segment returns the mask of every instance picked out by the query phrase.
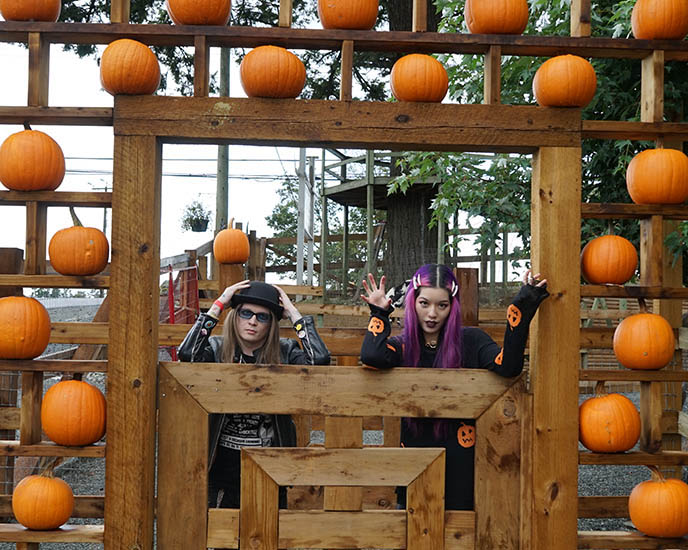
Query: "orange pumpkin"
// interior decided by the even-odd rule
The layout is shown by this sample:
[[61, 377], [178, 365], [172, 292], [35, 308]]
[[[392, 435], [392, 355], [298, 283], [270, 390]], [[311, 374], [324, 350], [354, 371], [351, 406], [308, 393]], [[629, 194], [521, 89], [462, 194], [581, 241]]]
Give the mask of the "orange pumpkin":
[[323, 28], [328, 29], [347, 29], [368, 30], [374, 27], [377, 19], [379, 4], [379, 0], [318, 0], [318, 14]]
[[105, 235], [101, 230], [91, 227], [83, 227], [70, 206], [70, 211], [74, 221], [74, 226], [60, 230], [54, 234], [49, 243], [49, 256], [52, 267], [60, 274], [81, 276], [94, 275], [101, 272], [107, 265], [109, 253], [109, 244]]
[[301, 92], [305, 84], [306, 76], [305, 66], [296, 55], [281, 47], [267, 45], [258, 47], [247, 53], [240, 65], [240, 80], [243, 88], [248, 97], [285, 98], [296, 98]]
[[159, 86], [161, 75], [158, 61], [155, 55], [146, 45], [132, 39], [118, 39], [109, 44], [103, 53], [100, 68], [101, 84], [106, 91], [113, 95], [123, 94], [130, 95], [136, 95], [153, 94]]
[[637, 0], [632, 11], [631, 22], [633, 35], [637, 39], [658, 39], [681, 40], [688, 34], [688, 3], [684, 0]]
[[641, 423], [638, 411], [630, 399], [618, 393], [604, 394], [604, 382], [598, 382], [595, 390], [595, 396], [583, 402], [579, 408], [579, 440], [588, 449], [594, 452], [609, 453], [626, 451], [632, 448], [637, 442], [640, 436]]
[[0, 297], [0, 359], [31, 359], [42, 354], [49, 342], [51, 326], [50, 316], [44, 306], [34, 298], [19, 296]]
[[464, 16], [469, 32], [475, 34], [522, 34], [527, 25], [529, 14], [527, 0], [466, 0]]
[[652, 471], [652, 479], [642, 482], [635, 486], [629, 497], [628, 505], [630, 519], [637, 529], [649, 536], [678, 538], [688, 534], [688, 485], [679, 479], [671, 478], [665, 479], [657, 467], [649, 466]]
[[65, 174], [65, 160], [61, 147], [49, 136], [41, 131], [31, 130], [24, 130], [7, 137], [0, 147], [0, 180], [8, 189], [20, 191], [54, 190], [61, 184]]
[[605, 235], [593, 239], [586, 244], [581, 254], [581, 272], [586, 281], [592, 284], [624, 284], [632, 277], [636, 270], [638, 263], [638, 254], [632, 243], [623, 237], [615, 235]]
[[627, 189], [632, 200], [637, 204], [681, 204], [688, 198], [688, 156], [676, 149], [649, 149], [636, 154], [627, 167], [626, 178]]
[[61, 0], [0, 0], [0, 14], [6, 21], [37, 21], [54, 22], [58, 20], [61, 10]]
[[533, 92], [539, 105], [551, 107], [584, 107], [590, 102], [595, 94], [597, 83], [595, 71], [591, 64], [581, 57], [567, 54], [551, 58], [541, 65], [536, 72], [533, 82]]
[[415, 102], [442, 102], [448, 90], [448, 78], [446, 70], [440, 62], [432, 56], [423, 54], [409, 54], [398, 59], [392, 68], [390, 80], [392, 93], [397, 100]]
[[613, 349], [616, 357], [621, 364], [630, 369], [653, 370], [661, 369], [673, 359], [675, 340], [673, 329], [666, 319], [659, 315], [650, 313], [640, 313], [626, 318], [616, 327], [613, 338]]
[[229, 227], [219, 232], [214, 239], [213, 248], [213, 253], [217, 261], [222, 264], [242, 264], [248, 260], [250, 253], [249, 242], [247, 236], [241, 230], [232, 228], [233, 220], [230, 220]]
[[49, 530], [56, 529], [65, 523], [72, 515], [74, 500], [72, 489], [66, 482], [61, 479], [46, 475], [31, 475], [22, 479], [14, 489], [12, 497], [12, 510], [17, 521], [26, 528], [34, 530]]
[[85, 382], [77, 380], [64, 380], [50, 387], [44, 395], [41, 407], [41, 417], [42, 429], [49, 438], [58, 445], [71, 446], [82, 446], [94, 443], [101, 439], [105, 433], [106, 411], [106, 401], [99, 389]]
[[204, 0], [200, 2], [195, 0], [166, 0], [166, 7], [169, 15], [173, 22], [178, 25], [226, 25], [229, 20], [231, 9], [231, 0]]

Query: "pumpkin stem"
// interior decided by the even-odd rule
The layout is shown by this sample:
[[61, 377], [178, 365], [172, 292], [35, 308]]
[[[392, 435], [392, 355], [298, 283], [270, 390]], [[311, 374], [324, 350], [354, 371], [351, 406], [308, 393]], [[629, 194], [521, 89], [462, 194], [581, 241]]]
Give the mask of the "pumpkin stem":
[[652, 474], [652, 480], [658, 482], [664, 482], [665, 480], [664, 476], [663, 475], [657, 466], [653, 465], [647, 465], [647, 467], [651, 470]]
[[24, 129], [27, 130], [31, 130], [31, 127], [28, 121], [25, 121], [23, 124]]
[[605, 381], [603, 380], [598, 380], [595, 386], [594, 392], [596, 397], [601, 397], [607, 394], [605, 390]]
[[231, 218], [228, 223], [228, 225], [227, 227], [231, 229], [234, 227], [234, 218]]
[[77, 216], [75, 211], [73, 207], [71, 206], [70, 205], [69, 209], [74, 225], [75, 226], [79, 227], [83, 227], [83, 225]]
[[53, 457], [41, 457], [37, 466], [37, 469], [40, 475], [46, 477], [54, 478], [54, 471], [57, 466], [63, 462], [64, 457], [58, 456]]
[[612, 220], [608, 220], [607, 225], [607, 231], [608, 235], [614, 235], [614, 225]]
[[638, 298], [638, 302], [640, 311], [642, 313], [647, 313], [648, 311], [647, 304], [644, 298]]

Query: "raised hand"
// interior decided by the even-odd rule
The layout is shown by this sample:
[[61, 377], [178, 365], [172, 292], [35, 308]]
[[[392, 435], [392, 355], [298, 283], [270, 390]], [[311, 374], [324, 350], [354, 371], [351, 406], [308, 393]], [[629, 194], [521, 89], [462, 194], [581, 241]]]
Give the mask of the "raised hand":
[[539, 273], [533, 275], [531, 270], [529, 268], [525, 273], [523, 277], [523, 283], [529, 285], [533, 286], [540, 287], [546, 286], [548, 280], [544, 279], [540, 280], [541, 274]]
[[284, 309], [283, 318], [289, 318], [293, 322], [295, 322], [302, 317], [297, 308], [293, 304], [288, 296], [285, 291], [276, 285], [271, 285], [276, 288], [279, 294], [280, 300], [282, 305]]
[[361, 294], [361, 298], [367, 303], [384, 309], [388, 309], [391, 303], [391, 299], [387, 298], [385, 290], [386, 278], [384, 275], [381, 277], [379, 287], [377, 284], [373, 275], [369, 273], [366, 280], [365, 278], [362, 282], [363, 287], [367, 295]]

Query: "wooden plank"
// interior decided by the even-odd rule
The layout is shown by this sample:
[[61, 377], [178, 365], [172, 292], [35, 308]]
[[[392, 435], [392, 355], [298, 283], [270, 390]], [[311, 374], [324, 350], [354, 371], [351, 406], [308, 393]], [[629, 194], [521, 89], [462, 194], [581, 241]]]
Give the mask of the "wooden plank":
[[25, 260], [25, 273], [31, 275], [44, 274], [46, 270], [46, 239], [47, 209], [46, 205], [35, 201], [28, 201], [26, 204], [26, 237]]
[[613, 219], [632, 219], [648, 217], [655, 215], [660, 215], [667, 219], [674, 219], [681, 220], [688, 219], [688, 207], [681, 205], [643, 205], [620, 203], [581, 203], [581, 209], [582, 217], [586, 218]]
[[110, 280], [110, 276], [92, 276], [88, 277], [76, 276], [48, 275], [0, 275], [0, 286], [17, 286], [40, 288], [109, 288]]
[[207, 474], [209, 441], [207, 413], [169, 373], [163, 366], [160, 370], [159, 393], [158, 459], [157, 540], [160, 548], [204, 549], [207, 524], [208, 490]]
[[591, 34], [591, 0], [571, 0], [571, 7], [570, 32], [572, 37], [589, 37]]
[[637, 532], [615, 531], [606, 532], [584, 531], [578, 532], [578, 549], [632, 549], [636, 550], [653, 549], [679, 549], [688, 548], [688, 539], [684, 538], [677, 539], [673, 538], [658, 538], [648, 537]]
[[153, 538], [154, 468], [155, 444], [155, 405], [159, 302], [158, 298], [160, 247], [160, 201], [162, 146], [153, 137], [123, 137], [115, 136], [113, 175], [112, 272], [108, 376], [106, 474], [105, 547], [152, 547]]
[[245, 364], [187, 363], [162, 362], [172, 375], [210, 412], [265, 414], [318, 414], [347, 416], [374, 415], [412, 417], [476, 418], [514, 382], [481, 369], [440, 369], [404, 368], [381, 371], [356, 367], [283, 365], [277, 367]]
[[424, 549], [433, 550], [444, 547], [444, 510], [445, 476], [445, 450], [441, 449], [441, 453], [407, 486], [407, 548], [414, 550]]
[[483, 104], [499, 104], [501, 101], [501, 48], [498, 46], [491, 46], [484, 57], [484, 88]]
[[241, 454], [241, 503], [239, 523], [241, 536], [239, 546], [240, 550], [246, 550], [258, 548], [265, 550], [277, 550], [278, 543], [279, 508], [278, 510], [279, 486], [265, 470], [262, 465], [256, 462], [254, 453], [248, 453], [248, 447], [243, 447]]
[[579, 378], [582, 381], [586, 380], [625, 381], [657, 382], [664, 381], [674, 381], [679, 382], [684, 381], [688, 381], [688, 371], [672, 371], [664, 369], [653, 371], [649, 371], [625, 369], [614, 370], [592, 369], [585, 369], [580, 371]]
[[586, 497], [579, 497], [578, 502], [578, 514], [579, 518], [607, 518], [628, 517], [628, 496], [590, 496]]
[[20, 430], [20, 441], [22, 445], [29, 445], [37, 443], [41, 441], [41, 428], [40, 413], [43, 391], [43, 373], [39, 372], [22, 372], [22, 390], [21, 407]]
[[[104, 497], [95, 495], [90, 496], [86, 495], [74, 495], [74, 508], [70, 518], [102, 518], [104, 511]], [[0, 515], [6, 517], [12, 516], [11, 494], [4, 494], [0, 496]]]
[[660, 50], [656, 50], [642, 60], [641, 83], [641, 122], [659, 122], [663, 120], [664, 112], [664, 52]]
[[533, 548], [575, 547], [576, 541], [578, 420], [579, 321], [580, 293], [579, 246], [562, 246], [562, 243], [579, 243], [581, 212], [569, 205], [581, 203], [581, 148], [541, 148], [533, 159], [531, 222], [531, 257], [534, 271], [540, 272], [550, 281], [549, 290], [551, 295], [541, 306], [531, 326], [530, 368], [533, 397], [534, 428], [533, 433]]
[[654, 215], [648, 219], [640, 220], [640, 283], [644, 286], [662, 286], [662, 259], [664, 255], [663, 236], [663, 217]]
[[352, 97], [353, 67], [353, 61], [354, 43], [350, 39], [342, 42], [341, 54], [340, 83], [340, 101], [350, 101]]
[[641, 432], [640, 439], [640, 448], [643, 452], [654, 453], [661, 449], [662, 438], [661, 419], [663, 407], [662, 392], [661, 382], [641, 382], [640, 395]]
[[[363, 448], [363, 422], [361, 417], [342, 417], [326, 416], [325, 421], [325, 445], [326, 449], [347, 448]], [[360, 511], [362, 507], [363, 492], [361, 487], [325, 487], [324, 498], [324, 510], [337, 511]]]
[[659, 286], [644, 286], [626, 285], [622, 286], [616, 285], [581, 285], [581, 297], [609, 297], [632, 298], [669, 299], [688, 298], [688, 289], [681, 287], [670, 288]]
[[518, 548], [524, 550], [532, 548], [533, 512], [533, 486], [532, 482], [533, 476], [533, 397], [532, 393], [525, 393], [520, 396], [521, 402], [521, 476], [520, 493], [521, 499], [519, 508], [521, 516], [520, 521], [520, 535]]
[[104, 525], [66, 525], [56, 530], [46, 531], [40, 531], [30, 530], [18, 524], [0, 524], [0, 542], [35, 543], [69, 543], [73, 542], [94, 543], [98, 543], [102, 544], [104, 540]]
[[275, 449], [267, 448], [242, 448], [242, 455], [246, 454], [280, 486], [323, 485], [353, 487], [361, 485], [368, 486], [384, 486], [409, 485], [440, 455], [444, 455], [444, 449], [422, 448], [391, 449], [387, 448], [343, 449], [303, 448], [283, 448]]
[[412, 32], [423, 32], [427, 31], [427, 18], [428, 0], [413, 0], [412, 25]]
[[49, 97], [49, 77], [50, 55], [50, 44], [43, 34], [36, 32], [31, 32], [28, 37], [29, 55], [28, 96], [27, 102], [29, 106], [47, 106]]
[[[16, 430], [20, 428], [20, 409], [21, 408], [3, 405], [0, 409], [0, 428], [3, 432]], [[4, 437], [9, 437], [9, 435], [4, 435]]]
[[34, 359], [32, 360], [0, 360], [0, 370], [9, 371], [24, 371], [47, 372], [107, 372], [107, 360], [52, 360]]
[[688, 124], [684, 123], [658, 122], [636, 122], [614, 121], [599, 121], [587, 120], [583, 122], [583, 139], [649, 140], [668, 137], [673, 138], [684, 138], [688, 130]]
[[37, 191], [33, 192], [7, 191], [0, 191], [0, 204], [7, 205], [22, 205], [34, 201], [45, 204], [47, 206], [60, 206], [69, 205], [83, 207], [91, 206], [101, 208], [111, 206], [111, 192], [83, 192], [61, 191]]
[[207, 97], [209, 94], [209, 88], [210, 74], [209, 65], [210, 61], [209, 57], [210, 51], [205, 35], [196, 35], [194, 38], [194, 96], [199, 97]]
[[129, 23], [130, 15], [130, 0], [111, 0], [110, 15], [110, 19], [111, 23]]
[[94, 126], [112, 126], [112, 109], [99, 107], [10, 107], [2, 106], [0, 110], [0, 124], [23, 124], [27, 122], [33, 125], [71, 125]]
[[579, 464], [584, 465], [596, 464], [605, 465], [656, 465], [665, 466], [688, 465], [688, 452], [676, 451], [662, 451], [655, 453], [638, 452], [612, 453], [592, 453], [581, 451], [579, 454]]
[[[472, 105], [396, 102], [336, 102], [321, 100], [306, 100], [250, 98], [202, 98], [127, 96], [116, 96], [115, 101], [114, 126], [115, 135], [159, 135], [163, 140], [178, 143], [202, 143], [300, 146], [373, 148], [382, 143], [391, 150], [493, 151], [533, 152], [538, 145], [577, 146], [580, 138], [580, 115], [577, 109], [550, 109], [532, 106], [496, 105]], [[274, 112], [280, 111], [280, 125], [274, 125]]]
[[59, 446], [47, 441], [34, 444], [23, 444], [15, 440], [2, 440], [0, 443], [0, 456], [67, 456], [90, 457], [100, 458], [105, 456], [105, 444], [100, 444], [81, 447], [69, 447]]
[[[455, 268], [454, 273], [457, 279], [460, 291], [459, 299], [461, 307], [462, 323], [466, 326], [477, 326], [479, 323], [479, 285], [478, 276], [479, 270], [476, 268]], [[503, 324], [505, 317], [505, 313], [503, 310], [501, 319]]]
[[292, 10], [293, 12], [292, 0], [280, 0], [279, 11], [278, 23], [279, 27], [284, 28], [290, 28], [292, 24]]

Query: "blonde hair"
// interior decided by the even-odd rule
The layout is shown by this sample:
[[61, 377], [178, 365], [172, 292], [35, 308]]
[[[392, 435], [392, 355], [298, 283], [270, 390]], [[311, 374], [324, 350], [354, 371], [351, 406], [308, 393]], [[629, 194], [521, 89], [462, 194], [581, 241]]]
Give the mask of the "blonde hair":
[[[271, 317], [270, 324], [265, 340], [261, 347], [256, 352], [256, 363], [263, 364], [277, 364], [281, 363], [279, 335], [279, 323], [274, 313], [269, 311]], [[235, 362], [235, 352], [237, 347], [242, 343], [237, 330], [238, 314], [237, 316], [238, 308], [228, 311], [223, 327], [222, 334], [223, 338], [221, 356], [222, 362], [231, 363]]]

